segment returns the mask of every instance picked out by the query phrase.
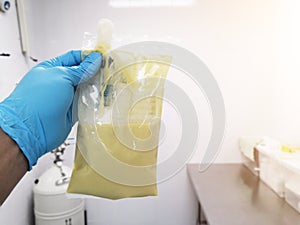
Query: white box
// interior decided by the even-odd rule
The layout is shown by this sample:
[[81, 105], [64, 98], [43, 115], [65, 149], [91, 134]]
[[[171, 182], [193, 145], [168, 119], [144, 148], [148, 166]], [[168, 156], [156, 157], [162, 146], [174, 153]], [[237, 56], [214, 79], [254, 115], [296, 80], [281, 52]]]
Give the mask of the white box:
[[239, 149], [241, 153], [242, 161], [243, 165], [245, 165], [253, 174], [258, 176], [258, 164], [254, 155], [255, 155], [255, 153], [254, 149], [262, 140], [262, 138], [260, 137], [251, 137], [247, 136], [249, 137], [243, 137], [239, 138]]
[[259, 151], [259, 176], [262, 181], [266, 184], [281, 197], [284, 197], [284, 193], [285, 189], [284, 185], [285, 183], [285, 169], [280, 163], [280, 162], [268, 155]]
[[258, 151], [258, 155], [259, 175], [260, 179], [266, 184], [276, 193], [281, 197], [284, 197], [285, 187], [285, 182], [287, 171], [285, 167], [282, 164], [278, 156], [281, 150], [281, 144], [278, 142], [268, 139], [263, 141], [261, 141], [263, 142], [255, 147]]
[[250, 158], [246, 156], [242, 153], [241, 152], [242, 157], [242, 161], [243, 165], [247, 167], [254, 175], [258, 176], [259, 174], [259, 170], [258, 163], [256, 161], [249, 159]]
[[300, 183], [298, 182], [289, 182], [285, 184], [285, 198], [286, 202], [290, 205], [296, 210], [300, 213]]
[[281, 160], [282, 164], [285, 169], [286, 173], [285, 178], [285, 201], [300, 213], [300, 154], [299, 152], [296, 152], [292, 153], [286, 153], [281, 155]]

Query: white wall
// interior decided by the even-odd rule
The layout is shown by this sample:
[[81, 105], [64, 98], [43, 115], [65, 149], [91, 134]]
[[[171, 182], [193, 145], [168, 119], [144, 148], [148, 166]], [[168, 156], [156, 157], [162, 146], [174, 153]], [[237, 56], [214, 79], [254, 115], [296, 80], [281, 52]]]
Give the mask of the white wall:
[[28, 67], [26, 60], [23, 56], [20, 48], [19, 35], [17, 20], [16, 11], [13, 3], [10, 11], [4, 13], [0, 13], [1, 32], [0, 41], [0, 53], [8, 53], [12, 56], [8, 57], [0, 57], [1, 69], [1, 74], [0, 81], [1, 85], [0, 94], [0, 100], [7, 96], [13, 89], [16, 83], [26, 71]]
[[[9, 57], [0, 57], [0, 66], [1, 70], [0, 81], [0, 100], [4, 99], [9, 94], [23, 74], [28, 70], [29, 66], [25, 58], [21, 52], [19, 38], [17, 19], [16, 12], [14, 5], [14, 1], [12, 1], [12, 8], [6, 13], [0, 12], [0, 25], [1, 29], [0, 42], [0, 53], [8, 53], [12, 55]], [[31, 189], [34, 178], [34, 172], [26, 174], [17, 187], [0, 208], [0, 225], [15, 224], [32, 224], [32, 210]]]
[[[299, 118], [298, 95], [299, 68], [298, 63], [300, 46], [298, 42], [300, 34], [297, 30], [298, 25], [300, 4], [295, 0], [205, 0], [197, 1], [193, 6], [180, 8], [167, 7], [146, 9], [140, 8], [127, 9], [121, 8], [110, 8], [107, 1], [87, 0], [31, 0], [26, 2], [29, 30], [29, 38], [32, 56], [41, 60], [60, 54], [67, 50], [81, 47], [82, 34], [86, 31], [95, 32], [98, 19], [105, 17], [109, 18], [116, 24], [116, 36], [123, 37], [140, 37], [146, 34], [152, 39], [172, 41], [198, 55], [209, 67], [219, 84], [225, 101], [227, 116], [227, 127], [225, 139], [216, 162], [240, 162], [237, 141], [241, 135], [260, 136], [266, 135], [277, 138], [293, 144], [299, 144], [298, 131]], [[184, 170], [165, 183], [159, 185], [159, 197], [155, 198], [131, 200], [125, 200], [113, 202], [104, 200], [88, 201], [87, 205], [90, 224], [174, 224], [178, 225], [187, 224], [194, 224], [196, 217], [196, 202]], [[211, 127], [208, 106], [203, 95], [186, 82], [181, 82], [185, 90], [191, 94], [199, 111], [201, 139], [196, 153], [191, 161], [199, 162], [209, 138]], [[36, 173], [40, 173], [47, 167], [49, 160], [45, 156], [44, 163], [40, 162]], [[7, 218], [12, 211], [12, 207], [8, 207], [5, 212], [1, 207], [0, 214]], [[4, 82], [9, 86], [13, 84], [17, 78], [5, 79]], [[174, 128], [171, 136], [175, 137], [178, 132]], [[14, 74], [12, 67], [8, 65], [7, 70]], [[172, 149], [164, 148], [165, 152], [171, 153]], [[16, 221], [7, 224], [25, 224]], [[15, 47], [17, 43], [9, 42]], [[1, 67], [4, 61], [0, 58]], [[5, 37], [1, 35], [0, 40]]]
[[278, 23], [276, 29], [279, 29], [278, 38], [279, 42], [278, 49], [280, 57], [280, 64], [276, 67], [280, 72], [273, 76], [274, 83], [273, 108], [272, 120], [275, 121], [274, 126], [275, 136], [287, 143], [288, 143], [300, 146], [300, 135], [299, 131], [300, 123], [300, 119], [299, 115], [300, 109], [299, 99], [300, 69], [299, 65], [300, 59], [299, 53], [300, 49], [300, 34], [299, 25], [300, 17], [299, 13], [300, 7], [300, 2], [295, 0], [290, 0], [286, 1], [279, 1], [279, 10]]

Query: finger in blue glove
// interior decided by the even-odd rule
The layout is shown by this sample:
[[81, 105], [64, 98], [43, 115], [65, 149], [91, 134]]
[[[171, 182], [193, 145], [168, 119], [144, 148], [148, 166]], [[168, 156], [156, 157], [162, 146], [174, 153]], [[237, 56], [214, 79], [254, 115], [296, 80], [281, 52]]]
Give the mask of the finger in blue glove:
[[72, 105], [75, 91], [78, 84], [87, 80], [97, 73], [100, 67], [102, 59], [101, 55], [96, 52], [92, 52], [83, 62], [81, 59], [81, 50], [73, 51], [41, 63], [34, 67], [26, 74], [12, 93], [4, 101], [0, 103], [0, 126], [19, 146], [28, 160], [29, 170], [35, 165], [39, 157], [51, 150], [59, 146], [66, 138], [72, 127]]

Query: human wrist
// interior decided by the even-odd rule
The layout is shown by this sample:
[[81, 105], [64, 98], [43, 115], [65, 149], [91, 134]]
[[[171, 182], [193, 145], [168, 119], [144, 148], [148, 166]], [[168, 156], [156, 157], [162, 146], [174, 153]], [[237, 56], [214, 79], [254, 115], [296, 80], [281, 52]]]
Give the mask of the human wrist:
[[[25, 156], [21, 150], [20, 149], [17, 143], [7, 134], [3, 131], [1, 127], [0, 128], [0, 138], [1, 142], [0, 155], [1, 160], [7, 161], [11, 160], [13, 155], [17, 155], [17, 160], [24, 158], [27, 164], [27, 160]], [[14, 153], [15, 154], [10, 154], [10, 153]]]
[[[0, 104], [0, 127], [5, 134], [17, 144], [18, 148], [22, 151], [28, 162], [28, 170], [31, 170], [32, 166], [35, 165], [39, 156], [37, 154], [34, 150], [42, 148], [41, 147], [37, 136], [32, 134], [28, 127], [22, 119], [18, 117], [17, 109], [11, 108], [9, 104], [5, 101]], [[27, 109], [22, 109], [25, 110]]]
[[26, 172], [28, 168], [28, 162], [22, 151], [20, 149], [16, 142], [0, 128], [0, 156], [1, 160], [0, 167], [0, 205], [2, 204], [14, 187], [23, 176]]

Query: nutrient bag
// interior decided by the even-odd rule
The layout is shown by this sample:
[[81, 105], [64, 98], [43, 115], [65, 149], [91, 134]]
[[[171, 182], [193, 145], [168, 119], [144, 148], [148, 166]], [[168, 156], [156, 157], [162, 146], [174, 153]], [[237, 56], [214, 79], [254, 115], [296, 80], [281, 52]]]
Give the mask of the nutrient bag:
[[161, 114], [162, 110], [162, 101], [164, 90], [164, 82], [167, 75], [171, 60], [170, 56], [151, 53], [140, 47], [135, 49], [134, 44], [129, 48], [125, 46], [110, 51], [110, 45], [112, 29], [112, 23], [107, 20], [100, 20], [98, 28], [98, 37], [86, 34], [84, 39], [83, 58], [92, 51], [99, 51], [103, 57], [103, 62], [100, 70], [96, 76], [85, 82], [80, 84], [77, 90], [78, 102], [78, 126], [75, 159], [72, 174], [67, 192], [71, 194], [79, 194], [114, 199], [132, 197], [157, 196], [157, 185], [156, 174]]

